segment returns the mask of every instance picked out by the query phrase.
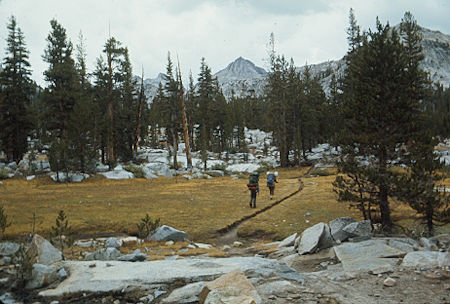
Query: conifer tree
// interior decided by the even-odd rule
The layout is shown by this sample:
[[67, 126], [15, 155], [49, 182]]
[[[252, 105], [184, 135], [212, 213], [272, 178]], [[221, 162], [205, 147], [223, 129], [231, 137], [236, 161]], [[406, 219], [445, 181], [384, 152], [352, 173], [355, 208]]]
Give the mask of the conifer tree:
[[422, 131], [423, 136], [412, 142], [409, 148], [409, 153], [407, 156], [408, 172], [399, 176], [396, 189], [396, 196], [401, 200], [409, 204], [416, 212], [420, 214], [420, 219], [426, 227], [426, 233], [430, 236], [434, 235], [436, 225], [441, 224], [446, 224], [450, 222], [450, 193], [445, 191], [445, 186], [442, 182], [445, 177], [444, 164], [439, 160], [439, 156], [434, 154], [434, 147], [438, 142], [431, 137], [429, 131]]
[[79, 37], [79, 42], [76, 46], [76, 67], [78, 78], [76, 89], [76, 99], [70, 119], [69, 124], [69, 133], [72, 169], [82, 172], [93, 172], [95, 169], [97, 150], [97, 143], [98, 109], [93, 101], [93, 89], [89, 81], [86, 65], [86, 56], [85, 41], [81, 31]]
[[[391, 166], [405, 159], [406, 150], [401, 148], [407, 145], [411, 137], [415, 136], [421, 119], [419, 100], [408, 93], [410, 84], [407, 80], [410, 75], [408, 73], [407, 52], [396, 32], [391, 30], [389, 24], [383, 26], [377, 18], [377, 28], [375, 32], [370, 31], [362, 37], [360, 46], [351, 49], [347, 57], [348, 66], [343, 81], [343, 92], [342, 113], [345, 124], [339, 139], [343, 151], [338, 167], [342, 173], [351, 174], [357, 172], [361, 182], [366, 183], [364, 197], [374, 198], [380, 211], [382, 225], [389, 231], [392, 226], [392, 220], [390, 214], [389, 196], [394, 195], [395, 179]], [[349, 188], [341, 182], [339, 188], [344, 192]], [[339, 199], [346, 199], [341, 195]]]
[[162, 110], [165, 115], [165, 119], [166, 135], [168, 139], [168, 142], [172, 148], [173, 163], [174, 169], [178, 169], [178, 163], [177, 159], [179, 138], [178, 133], [180, 128], [181, 118], [181, 110], [179, 100], [179, 96], [180, 96], [178, 80], [175, 77], [173, 73], [173, 65], [169, 52], [168, 54], [168, 62], [166, 67], [165, 82], [164, 91], [165, 89], [165, 96], [164, 101], [162, 104]]
[[46, 114], [45, 118], [47, 134], [51, 135], [45, 140], [50, 143], [49, 156], [50, 163], [52, 170], [56, 171], [59, 179], [59, 172], [63, 171], [67, 173], [71, 168], [71, 164], [69, 126], [71, 117], [77, 96], [77, 80], [78, 78], [75, 63], [72, 57], [73, 46], [67, 36], [65, 28], [54, 19], [50, 21], [51, 27], [51, 31], [47, 38], [47, 46], [44, 53], [43, 58], [49, 65], [48, 69], [44, 73], [48, 86], [44, 91], [42, 96], [44, 104], [46, 105]]
[[112, 166], [117, 162], [117, 158], [125, 154], [118, 154], [123, 152], [123, 148], [119, 153], [118, 148], [118, 144], [127, 144], [123, 140], [122, 134], [119, 134], [121, 125], [120, 124], [122, 112], [121, 106], [123, 101], [123, 97], [121, 89], [123, 89], [125, 75], [124, 71], [127, 67], [124, 59], [125, 49], [120, 42], [111, 36], [106, 42], [104, 46], [103, 52], [106, 58], [100, 57], [97, 60], [97, 66], [94, 73], [95, 77], [95, 86], [98, 104], [102, 115], [101, 124], [102, 131], [101, 134], [102, 160]]
[[30, 77], [31, 72], [28, 57], [29, 52], [26, 48], [23, 32], [19, 28], [15, 17], [11, 16], [7, 26], [8, 32], [6, 54], [0, 70], [0, 149], [2, 144], [7, 156], [8, 160], [19, 162], [24, 154], [27, 150], [27, 137], [30, 133], [31, 129], [29, 107], [32, 98], [33, 90], [33, 86]]

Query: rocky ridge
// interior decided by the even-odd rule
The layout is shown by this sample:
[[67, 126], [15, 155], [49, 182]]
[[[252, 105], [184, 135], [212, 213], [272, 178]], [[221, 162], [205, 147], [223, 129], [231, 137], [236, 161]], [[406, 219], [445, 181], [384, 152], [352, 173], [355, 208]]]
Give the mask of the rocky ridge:
[[[255, 66], [250, 60], [239, 57], [223, 69], [213, 74], [217, 78], [227, 99], [231, 99], [233, 90], [236, 96], [251, 94], [262, 97], [267, 73], [263, 68]], [[450, 35], [428, 29], [421, 26], [421, 33], [423, 37], [422, 46], [425, 57], [422, 66], [424, 70], [428, 72], [433, 83], [439, 83], [447, 89], [450, 85]], [[297, 71], [302, 72], [308, 67], [312, 77], [318, 77], [323, 88], [326, 94], [329, 95], [330, 91], [331, 78], [333, 73], [338, 77], [342, 76], [346, 68], [345, 60], [344, 58], [337, 60], [332, 60], [316, 64], [305, 65], [297, 68]], [[149, 102], [151, 102], [157, 91], [160, 82], [164, 83], [163, 74], [160, 73], [155, 79], [145, 79], [145, 91]], [[393, 28], [398, 29], [398, 25]]]

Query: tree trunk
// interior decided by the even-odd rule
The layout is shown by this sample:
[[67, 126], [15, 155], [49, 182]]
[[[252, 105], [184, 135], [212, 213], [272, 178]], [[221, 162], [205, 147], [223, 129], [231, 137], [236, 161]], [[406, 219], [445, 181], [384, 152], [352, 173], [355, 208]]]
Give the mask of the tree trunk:
[[386, 148], [381, 148], [379, 159], [379, 173], [381, 178], [381, 182], [379, 186], [379, 201], [381, 217], [381, 223], [384, 228], [390, 231], [392, 227], [392, 222], [390, 214], [390, 210], [388, 198], [388, 193], [389, 187], [387, 183], [387, 160], [386, 162], [387, 155]]

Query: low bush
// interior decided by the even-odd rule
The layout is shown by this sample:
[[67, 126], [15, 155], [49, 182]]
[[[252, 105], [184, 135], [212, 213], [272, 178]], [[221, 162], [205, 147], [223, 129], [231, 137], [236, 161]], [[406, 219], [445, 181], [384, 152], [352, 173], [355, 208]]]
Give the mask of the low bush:
[[1, 179], [5, 179], [9, 178], [9, 173], [12, 173], [10, 171], [4, 168], [0, 169], [0, 181]]
[[153, 220], [151, 218], [148, 214], [143, 218], [141, 218], [140, 223], [137, 224], [138, 232], [138, 237], [142, 239], [146, 238], [149, 234], [156, 230], [160, 225], [160, 218]]
[[220, 170], [225, 172], [228, 165], [225, 163], [218, 163], [214, 165], [210, 168], [213, 170]]
[[325, 168], [314, 168], [316, 169], [312, 169], [309, 174], [311, 176], [329, 176], [330, 174], [329, 170]]
[[143, 178], [145, 177], [143, 169], [140, 167], [132, 165], [127, 165], [123, 167], [124, 169], [125, 170], [131, 172], [137, 178]]

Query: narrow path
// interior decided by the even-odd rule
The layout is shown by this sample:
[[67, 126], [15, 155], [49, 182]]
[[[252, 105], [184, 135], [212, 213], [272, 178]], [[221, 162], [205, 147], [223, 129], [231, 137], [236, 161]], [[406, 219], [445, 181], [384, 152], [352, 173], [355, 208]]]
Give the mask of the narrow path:
[[231, 244], [238, 239], [237, 234], [238, 229], [246, 222], [250, 220], [260, 214], [272, 208], [287, 199], [290, 198], [298, 193], [303, 189], [304, 185], [301, 179], [303, 176], [298, 178], [300, 185], [298, 189], [292, 193], [259, 210], [249, 215], [245, 216], [238, 220], [230, 224], [225, 227], [218, 230], [216, 236], [216, 240], [218, 245]]

